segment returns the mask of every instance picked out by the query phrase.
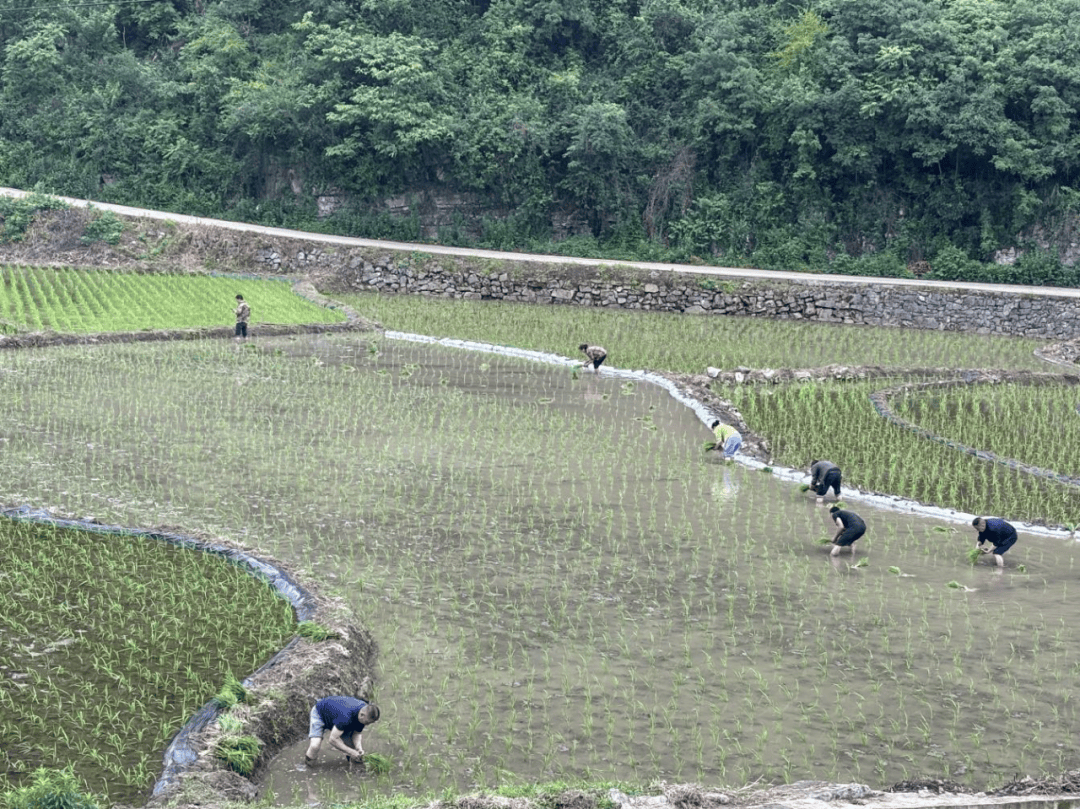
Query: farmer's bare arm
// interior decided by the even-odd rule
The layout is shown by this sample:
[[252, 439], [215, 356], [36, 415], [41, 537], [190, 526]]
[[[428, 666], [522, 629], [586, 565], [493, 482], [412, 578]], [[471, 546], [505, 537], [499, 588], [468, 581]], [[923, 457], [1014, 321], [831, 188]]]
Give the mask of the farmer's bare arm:
[[837, 531], [833, 538], [834, 542], [843, 530], [844, 526], [842, 521], [839, 517], [835, 517], [835, 522], [837, 526]]
[[363, 755], [362, 750], [355, 749], [346, 744], [343, 739], [343, 731], [335, 726], [331, 732], [329, 740], [330, 745], [349, 756], [359, 756]]

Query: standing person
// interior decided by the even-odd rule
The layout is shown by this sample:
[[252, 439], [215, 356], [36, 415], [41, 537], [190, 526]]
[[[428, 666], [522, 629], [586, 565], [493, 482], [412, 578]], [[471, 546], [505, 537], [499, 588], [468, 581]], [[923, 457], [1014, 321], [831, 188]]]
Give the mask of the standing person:
[[248, 335], [248, 323], [251, 313], [250, 307], [241, 294], [236, 294], [237, 305], [235, 311], [236, 320], [235, 335], [238, 339], [242, 338], [246, 339]]
[[815, 492], [820, 503], [831, 486], [838, 500], [841, 495], [841, 485], [842, 481], [840, 467], [828, 460], [813, 460], [810, 467], [811, 481], [810, 486]]
[[[1017, 542], [1017, 531], [1009, 522], [999, 518], [992, 518], [976, 517], [971, 523], [978, 533], [976, 547], [984, 554], [989, 553], [993, 554], [996, 564], [1000, 568], [1004, 567], [1003, 555]], [[989, 543], [988, 547], [983, 546], [984, 542]]]
[[865, 534], [866, 525], [862, 518], [852, 512], [833, 506], [830, 510], [830, 514], [837, 527], [837, 532], [832, 541], [834, 546], [830, 555], [836, 558], [844, 547], [850, 547], [854, 557], [854, 542]]
[[718, 420], [714, 420], [710, 425], [716, 437], [716, 442], [712, 448], [717, 450], [722, 451], [724, 458], [732, 458], [742, 445], [742, 437], [740, 432], [733, 426], [725, 424]]
[[607, 354], [606, 349], [600, 346], [583, 343], [579, 345], [579, 349], [589, 358], [581, 367], [586, 368], [591, 364], [595, 371], [597, 371], [606, 358]]
[[317, 761], [325, 730], [330, 729], [329, 745], [344, 753], [349, 761], [359, 761], [364, 754], [361, 738], [362, 732], [366, 726], [378, 721], [381, 712], [377, 706], [356, 698], [343, 696], [328, 696], [316, 702], [309, 715], [309, 745], [305, 754], [305, 764], [312, 765]]

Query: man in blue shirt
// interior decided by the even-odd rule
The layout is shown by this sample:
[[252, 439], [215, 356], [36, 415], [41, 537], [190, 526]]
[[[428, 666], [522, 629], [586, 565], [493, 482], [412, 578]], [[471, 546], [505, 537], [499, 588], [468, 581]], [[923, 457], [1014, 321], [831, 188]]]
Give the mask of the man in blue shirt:
[[330, 729], [329, 742], [331, 746], [344, 753], [349, 761], [359, 761], [364, 753], [361, 740], [362, 730], [379, 719], [380, 711], [377, 706], [356, 698], [343, 696], [329, 696], [318, 701], [311, 710], [309, 718], [309, 744], [305, 756], [305, 764], [312, 765], [316, 762], [322, 742], [324, 732]]
[[[1003, 554], [1011, 548], [1017, 540], [1017, 533], [1014, 527], [1004, 519], [977, 517], [971, 523], [978, 533], [976, 546], [984, 553], [992, 553], [999, 568], [1004, 568]], [[990, 547], [983, 547], [984, 542], [989, 543]]]

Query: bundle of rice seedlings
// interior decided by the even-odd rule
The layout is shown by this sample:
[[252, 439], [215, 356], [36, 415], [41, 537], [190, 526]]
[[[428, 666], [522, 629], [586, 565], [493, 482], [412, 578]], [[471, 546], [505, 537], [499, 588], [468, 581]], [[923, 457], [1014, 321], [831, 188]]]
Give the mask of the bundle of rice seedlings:
[[805, 492], [809, 490], [811, 488], [809, 484], [801, 484], [799, 488], [800, 492]]
[[376, 753], [366, 753], [362, 759], [363, 763], [367, 769], [376, 774], [382, 774], [390, 771], [392, 767], [392, 760], [386, 756]]
[[339, 637], [337, 633], [313, 621], [308, 620], [299, 622], [297, 626], [297, 634], [301, 637], [313, 642], [318, 642], [330, 639], [335, 639]]
[[970, 563], [974, 565], [977, 561], [983, 554], [980, 548], [976, 546], [970, 549], [967, 554], [968, 559]]
[[890, 566], [887, 571], [892, 574], [899, 575], [901, 574], [901, 569], [896, 566]]
[[817, 541], [819, 545], [824, 545], [833, 544], [833, 539], [827, 536], [818, 539]]
[[213, 701], [217, 707], [227, 710], [239, 703], [243, 703], [247, 698], [248, 694], [247, 690], [239, 680], [230, 672], [226, 677], [225, 681], [221, 689], [213, 699]]
[[249, 776], [253, 774], [256, 760], [259, 754], [261, 745], [258, 739], [249, 735], [241, 736], [227, 735], [220, 738], [214, 748], [214, 755], [225, 763], [232, 770], [244, 776]]

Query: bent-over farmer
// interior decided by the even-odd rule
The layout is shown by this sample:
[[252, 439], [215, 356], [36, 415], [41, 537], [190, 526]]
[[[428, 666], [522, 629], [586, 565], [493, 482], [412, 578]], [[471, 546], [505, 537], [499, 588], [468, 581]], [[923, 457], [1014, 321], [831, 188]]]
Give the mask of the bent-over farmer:
[[810, 486], [821, 501], [831, 487], [837, 499], [841, 497], [841, 486], [842, 480], [840, 467], [830, 461], [824, 460], [812, 460], [810, 468], [811, 481]]
[[734, 426], [726, 424], [718, 420], [714, 420], [710, 425], [716, 437], [716, 442], [712, 448], [722, 452], [724, 458], [732, 458], [742, 445], [742, 438], [741, 434]]
[[591, 363], [594, 370], [597, 371], [606, 358], [607, 354], [606, 349], [600, 346], [584, 343], [579, 345], [579, 348], [589, 359], [581, 365], [583, 369], [588, 368]]
[[316, 702], [309, 715], [309, 745], [305, 754], [305, 764], [312, 765], [317, 761], [325, 730], [330, 730], [329, 741], [330, 746], [344, 753], [349, 761], [359, 761], [364, 754], [361, 738], [362, 732], [366, 726], [378, 721], [381, 712], [377, 706], [356, 698], [344, 696], [328, 696]]
[[862, 518], [855, 513], [833, 506], [830, 510], [830, 514], [837, 527], [837, 532], [833, 539], [833, 548], [830, 556], [838, 556], [843, 547], [850, 547], [854, 557], [854, 542], [865, 534], [866, 525]]
[[[998, 567], [1004, 567], [1003, 555], [1017, 542], [1017, 533], [1014, 527], [1008, 522], [999, 518], [992, 518], [976, 517], [971, 523], [978, 533], [976, 547], [984, 554], [988, 553], [992, 554]], [[988, 543], [985, 548], [983, 542]]]
[[248, 323], [251, 313], [250, 305], [246, 302], [241, 294], [236, 294], [237, 305], [235, 311], [236, 320], [235, 333], [235, 338], [247, 338], [248, 334]]

